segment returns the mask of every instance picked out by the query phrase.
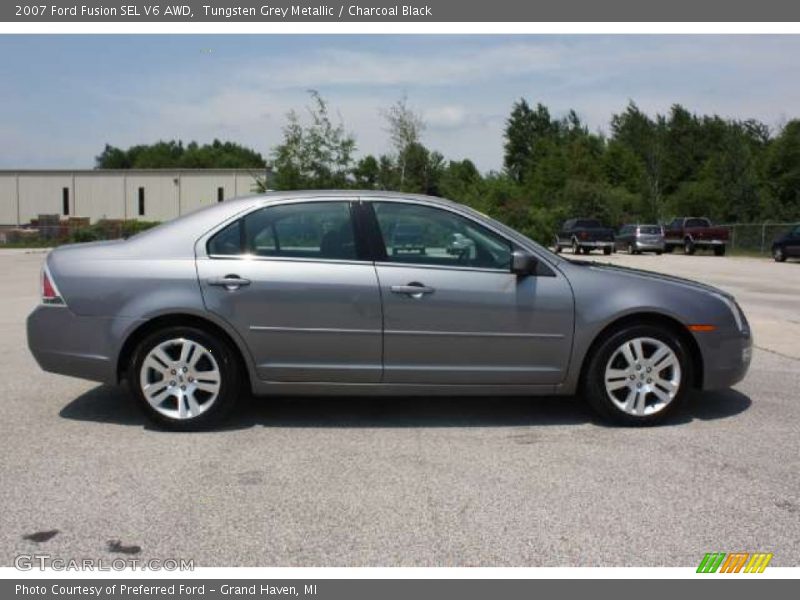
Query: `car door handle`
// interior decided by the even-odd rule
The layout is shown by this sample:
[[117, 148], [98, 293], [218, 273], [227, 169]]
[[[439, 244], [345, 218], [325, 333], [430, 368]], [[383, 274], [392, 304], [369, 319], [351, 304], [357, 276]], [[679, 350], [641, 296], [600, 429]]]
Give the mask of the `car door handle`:
[[417, 299], [426, 294], [430, 294], [434, 292], [434, 288], [426, 286], [417, 282], [412, 282], [407, 285], [400, 285], [390, 286], [391, 293], [404, 294]]
[[214, 286], [225, 287], [227, 290], [232, 291], [239, 289], [240, 287], [250, 285], [250, 280], [242, 278], [237, 275], [230, 274], [223, 277], [217, 277], [208, 279], [208, 285]]

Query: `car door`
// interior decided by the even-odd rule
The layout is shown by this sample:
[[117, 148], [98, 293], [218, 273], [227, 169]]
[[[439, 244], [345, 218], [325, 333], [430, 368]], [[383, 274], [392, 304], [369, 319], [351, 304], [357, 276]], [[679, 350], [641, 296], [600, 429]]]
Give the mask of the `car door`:
[[258, 376], [268, 381], [335, 382], [379, 382], [381, 377], [382, 321], [380, 294], [373, 264], [364, 254], [355, 231], [352, 201], [337, 199], [273, 204], [256, 210], [228, 225], [212, 236], [205, 247], [198, 249], [197, 267], [200, 285], [206, 307], [233, 325], [247, 344], [255, 360]]
[[[513, 244], [506, 238], [470, 217], [441, 207], [413, 201], [376, 199], [369, 203], [367, 211], [381, 248], [376, 265], [383, 303], [384, 325], [384, 382], [414, 384], [554, 384], [563, 381], [567, 369], [573, 334], [573, 298], [568, 282], [558, 271], [542, 264], [540, 276], [518, 277], [510, 272], [510, 261]], [[402, 232], [417, 231], [415, 239], [404, 238], [402, 247], [391, 244], [398, 227]]]

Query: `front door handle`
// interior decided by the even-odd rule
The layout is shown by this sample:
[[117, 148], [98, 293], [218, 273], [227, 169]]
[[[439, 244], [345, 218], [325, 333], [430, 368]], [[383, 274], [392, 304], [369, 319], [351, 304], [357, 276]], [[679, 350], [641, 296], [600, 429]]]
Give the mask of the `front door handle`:
[[391, 292], [394, 293], [407, 295], [413, 298], [418, 299], [423, 297], [423, 295], [433, 293], [435, 289], [418, 282], [412, 282], [406, 285], [395, 285], [390, 288]]
[[243, 286], [247, 286], [251, 283], [249, 279], [242, 278], [234, 274], [230, 274], [223, 277], [217, 277], [208, 279], [208, 285], [215, 286], [224, 287], [229, 291], [234, 291]]

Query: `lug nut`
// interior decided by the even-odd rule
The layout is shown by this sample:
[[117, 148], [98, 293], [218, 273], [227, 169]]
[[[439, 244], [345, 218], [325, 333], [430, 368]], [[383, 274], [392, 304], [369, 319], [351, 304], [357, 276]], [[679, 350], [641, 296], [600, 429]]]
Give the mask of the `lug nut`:
[[650, 383], [652, 383], [652, 379], [650, 378], [648, 378], [647, 381], [648, 385]]
[[172, 375], [175, 375], [176, 374], [176, 370], [174, 369], [172, 369], [171, 372]]
[[641, 382], [637, 382], [637, 388], [641, 388], [642, 387], [642, 383]]
[[170, 381], [169, 384], [170, 387], [174, 387], [176, 384], [176, 382], [174, 381]]
[[182, 369], [182, 370], [184, 373], [188, 371], [188, 369], [185, 365]]
[[182, 385], [180, 386], [181, 390], [185, 391], [186, 390], [186, 386], [184, 385]]
[[630, 374], [630, 380], [635, 380], [635, 378], [636, 376], [632, 374], [631, 376]]
[[641, 369], [641, 365], [640, 364], [636, 364], [636, 370], [640, 370]]
[[189, 378], [188, 376], [188, 380], [190, 383], [194, 381], [194, 378], [190, 376]]

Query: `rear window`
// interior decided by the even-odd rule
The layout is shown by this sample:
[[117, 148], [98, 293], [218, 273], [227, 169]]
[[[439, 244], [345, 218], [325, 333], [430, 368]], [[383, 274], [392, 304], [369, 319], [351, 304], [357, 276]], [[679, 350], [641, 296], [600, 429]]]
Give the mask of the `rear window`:
[[586, 228], [603, 228], [600, 222], [596, 220], [592, 219], [586, 219], [582, 220], [577, 220], [575, 227]]
[[655, 235], [661, 234], [661, 228], [658, 226], [653, 226], [647, 225], [645, 226], [639, 226], [639, 230], [640, 234]]
[[696, 228], [709, 227], [712, 225], [708, 219], [700, 218], [693, 218], [691, 219], [687, 219], [685, 223], [685, 228]]

